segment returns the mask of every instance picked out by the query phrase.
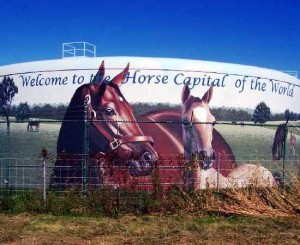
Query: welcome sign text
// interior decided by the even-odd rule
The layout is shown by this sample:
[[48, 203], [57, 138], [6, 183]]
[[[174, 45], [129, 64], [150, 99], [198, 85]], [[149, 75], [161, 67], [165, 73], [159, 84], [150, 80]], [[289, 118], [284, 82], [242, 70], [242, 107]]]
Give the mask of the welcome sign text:
[[[148, 85], [156, 85], [160, 84], [162, 85], [173, 84], [177, 86], [189, 85], [190, 90], [200, 86], [211, 86], [224, 88], [233, 82], [235, 88], [238, 93], [242, 93], [248, 90], [251, 90], [263, 92], [270, 91], [273, 93], [285, 96], [294, 97], [294, 90], [296, 85], [286, 82], [272, 79], [233, 74], [210, 73], [200, 72], [179, 72], [181, 71], [173, 72], [165, 72], [165, 74], [156, 72], [149, 74], [142, 70], [137, 70], [128, 72], [124, 81], [123, 84]], [[60, 76], [47, 76], [43, 73], [39, 73], [34, 75], [19, 75], [23, 88], [47, 86], [56, 86], [79, 85], [92, 82], [94, 75], [92, 74], [85, 76], [74, 73], [72, 75]], [[109, 81], [112, 77], [106, 76], [104, 81]]]

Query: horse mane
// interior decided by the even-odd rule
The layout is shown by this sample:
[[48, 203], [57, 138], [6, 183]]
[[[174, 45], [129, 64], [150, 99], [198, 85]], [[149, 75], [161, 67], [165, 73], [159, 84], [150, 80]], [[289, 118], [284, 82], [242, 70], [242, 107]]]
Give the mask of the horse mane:
[[105, 84], [107, 85], [114, 88], [118, 94], [123, 100], [124, 102], [125, 100], [127, 104], [128, 103], [126, 99], [123, 95], [118, 85], [115, 84], [111, 82]]
[[84, 84], [77, 88], [72, 97], [69, 104], [64, 117], [58, 138], [57, 149], [58, 152], [66, 149], [72, 150], [77, 152], [81, 152], [82, 146], [82, 140], [77, 140], [70, 142], [68, 142], [64, 139], [68, 138], [68, 135], [72, 135], [75, 139], [76, 138], [80, 139], [84, 132], [84, 104], [85, 96], [89, 94], [91, 97], [91, 102], [92, 106], [95, 110], [99, 109], [98, 104], [99, 101], [103, 96], [108, 86], [109, 87], [113, 88], [117, 95], [121, 97], [126, 103], [128, 103], [121, 91], [118, 85], [117, 85], [112, 82], [103, 82], [100, 84], [93, 84], [95, 83]]
[[[59, 135], [57, 143], [57, 152], [68, 151], [78, 153], [82, 153], [83, 145], [82, 140], [77, 140], [83, 137], [84, 133], [84, 115], [85, 117], [84, 110], [84, 101], [85, 97], [88, 93], [93, 94], [91, 91], [96, 89], [97, 84], [84, 84], [77, 88], [72, 97], [65, 113], [63, 121], [61, 126]], [[100, 85], [99, 91], [96, 95], [97, 99], [92, 99], [91, 103], [97, 103], [99, 97], [100, 98], [104, 93], [107, 86], [104, 83]], [[71, 141], [67, 140], [71, 134], [75, 140]]]
[[84, 100], [83, 91], [89, 89], [90, 84], [85, 84], [77, 88], [72, 97], [69, 104], [65, 114], [64, 119], [63, 121], [68, 120], [79, 120], [83, 118], [84, 114]]

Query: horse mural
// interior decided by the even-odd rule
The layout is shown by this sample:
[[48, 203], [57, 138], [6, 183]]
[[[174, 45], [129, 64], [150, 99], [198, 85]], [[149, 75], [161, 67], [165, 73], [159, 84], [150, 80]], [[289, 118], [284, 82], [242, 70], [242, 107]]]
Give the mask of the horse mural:
[[[188, 86], [184, 86], [182, 93], [182, 121], [187, 123], [183, 125], [182, 135], [185, 155], [192, 156], [196, 164], [191, 171], [187, 174], [185, 186], [186, 185], [188, 189], [204, 189], [210, 187], [219, 187], [223, 188], [230, 187], [244, 187], [251, 184], [259, 186], [276, 186], [277, 183], [272, 173], [267, 169], [260, 165], [248, 164], [243, 164], [238, 166], [234, 163], [234, 168], [231, 168], [229, 174], [225, 176], [220, 171], [219, 173], [213, 165], [216, 158], [216, 153], [214, 148], [214, 144], [212, 144], [214, 136], [213, 131], [213, 126], [215, 119], [211, 113], [208, 106], [213, 94], [213, 87], [211, 86], [201, 99], [191, 95]], [[192, 131], [187, 127], [190, 123], [193, 123]]]
[[277, 183], [272, 173], [267, 169], [259, 165], [249, 164], [238, 165], [231, 149], [227, 142], [213, 126], [216, 120], [209, 110], [209, 103], [212, 98], [213, 90], [211, 86], [201, 99], [197, 97], [191, 96], [187, 85], [182, 90], [182, 109], [181, 113], [173, 110], [159, 110], [148, 113], [139, 117], [140, 126], [144, 133], [152, 136], [155, 142], [154, 147], [161, 160], [158, 161], [158, 173], [161, 183], [165, 188], [173, 184], [181, 184], [186, 190], [197, 189], [204, 189], [208, 187], [218, 187], [222, 188], [233, 187], [244, 187], [251, 184], [256, 184], [260, 186], [276, 186]]
[[[205, 131], [202, 135], [205, 139], [201, 139], [199, 133], [199, 128], [205, 128], [195, 123], [194, 115], [188, 115], [187, 109], [183, 108], [184, 116], [179, 111], [169, 110], [159, 110], [147, 113], [139, 117], [138, 120], [141, 121], [140, 126], [144, 133], [152, 136], [155, 142], [154, 147], [161, 160], [158, 161], [158, 172], [161, 183], [164, 187], [180, 183], [185, 186], [191, 184], [186, 184], [193, 179], [193, 176], [187, 176], [185, 171], [186, 169], [185, 162], [191, 158], [193, 154], [197, 153], [198, 157], [202, 158], [201, 163], [205, 169], [212, 167], [215, 169], [219, 168], [220, 173], [226, 177], [237, 165], [232, 151], [229, 145], [217, 130], [212, 127], [215, 120], [209, 111], [208, 104], [212, 95], [212, 87], [202, 99], [195, 97], [191, 97], [188, 103], [190, 107], [195, 101], [203, 107], [195, 110], [198, 112], [205, 110], [209, 113], [210, 118], [206, 118], [205, 129], [210, 129], [211, 131]], [[191, 141], [190, 136], [195, 137], [203, 146], [198, 146], [194, 143], [190, 145]], [[185, 102], [188, 95], [183, 92], [182, 97]], [[188, 91], [186, 86], [184, 91]], [[191, 189], [190, 186], [186, 189]], [[193, 123], [192, 127], [189, 126]]]
[[[59, 135], [57, 145], [57, 159], [55, 163], [54, 174], [51, 180], [51, 186], [55, 188], [62, 188], [82, 184], [83, 161], [85, 150], [85, 144], [84, 137], [88, 137], [88, 156], [89, 184], [98, 186], [104, 184], [110, 185], [110, 181], [127, 176], [136, 177], [150, 175], [157, 156], [156, 152], [152, 146], [154, 140], [149, 136], [145, 136], [138, 125], [135, 121], [132, 109], [121, 92], [119, 88], [127, 73], [128, 73], [129, 65], [119, 74], [110, 81], [103, 81], [105, 72], [104, 62], [103, 61], [92, 83], [80, 86], [75, 92], [66, 111]], [[110, 171], [111, 164], [119, 165], [121, 171]], [[88, 119], [89, 124], [87, 129], [85, 119]], [[86, 103], [87, 111], [83, 110]], [[126, 168], [120, 165], [126, 163]], [[129, 123], [121, 123], [126, 120]]]
[[[182, 111], [160, 110], [150, 112], [135, 119], [132, 108], [126, 100], [119, 88], [128, 73], [129, 65], [109, 82], [104, 80], [105, 69], [103, 61], [92, 83], [83, 85], [76, 90], [67, 109], [60, 131], [57, 144], [57, 159], [55, 163], [54, 173], [51, 179], [51, 186], [55, 188], [61, 188], [83, 185], [84, 160], [87, 152], [89, 185], [94, 187], [109, 186], [134, 190], [154, 190], [153, 177], [157, 177], [165, 189], [174, 184], [180, 184], [189, 189], [201, 189], [215, 185], [217, 179], [220, 186], [229, 187], [238, 174], [245, 173], [246, 177], [261, 169], [247, 164], [238, 167], [230, 147], [218, 131], [213, 127], [215, 120], [209, 109], [209, 103], [212, 97], [213, 87], [208, 90], [201, 99], [190, 95], [189, 86], [184, 87], [181, 95], [182, 103]], [[196, 159], [196, 166], [191, 170], [187, 169], [186, 159]]]
[[281, 124], [277, 127], [274, 138], [272, 148], [272, 154], [273, 160], [280, 160], [283, 155], [283, 151], [287, 136], [286, 128], [287, 122], [285, 124]]

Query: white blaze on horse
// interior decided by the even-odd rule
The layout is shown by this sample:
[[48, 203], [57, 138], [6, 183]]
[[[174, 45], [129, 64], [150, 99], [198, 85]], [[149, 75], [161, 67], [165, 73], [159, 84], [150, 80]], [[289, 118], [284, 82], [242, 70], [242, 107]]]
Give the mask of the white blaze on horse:
[[192, 158], [198, 163], [194, 168], [193, 172], [188, 177], [187, 184], [192, 184], [194, 189], [200, 189], [220, 187], [220, 188], [235, 187], [245, 187], [249, 185], [266, 186], [276, 186], [277, 183], [272, 173], [263, 166], [251, 164], [243, 164], [236, 167], [225, 177], [214, 168], [212, 167], [213, 163], [216, 159], [216, 155], [212, 146], [213, 134], [213, 125], [215, 121], [215, 117], [210, 113], [209, 104], [213, 94], [213, 89], [212, 85], [202, 98], [192, 96], [187, 85], [185, 85], [183, 89], [181, 98], [182, 102], [183, 140], [184, 152], [187, 157]]

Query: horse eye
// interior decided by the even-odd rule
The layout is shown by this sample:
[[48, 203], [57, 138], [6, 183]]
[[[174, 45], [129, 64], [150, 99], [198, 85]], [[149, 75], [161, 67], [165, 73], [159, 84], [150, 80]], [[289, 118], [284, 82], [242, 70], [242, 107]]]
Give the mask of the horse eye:
[[182, 122], [182, 123], [184, 127], [188, 127], [190, 124], [190, 123], [187, 119], [183, 119]]
[[105, 114], [109, 116], [111, 116], [115, 115], [115, 113], [113, 109], [109, 107], [105, 109]]

